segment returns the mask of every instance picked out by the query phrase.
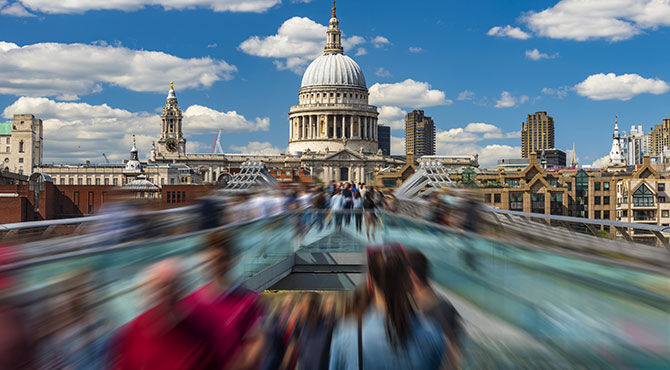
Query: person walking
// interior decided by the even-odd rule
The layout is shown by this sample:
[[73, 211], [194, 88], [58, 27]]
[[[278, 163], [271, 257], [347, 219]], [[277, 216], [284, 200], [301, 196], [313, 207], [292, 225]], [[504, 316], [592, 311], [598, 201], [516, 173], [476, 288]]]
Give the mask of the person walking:
[[360, 233], [362, 229], [363, 209], [363, 199], [361, 196], [360, 191], [355, 191], [353, 199], [353, 205], [352, 209], [354, 214], [356, 231]]
[[346, 369], [350, 370], [361, 369], [369, 370], [384, 369], [438, 369], [441, 363], [444, 347], [444, 339], [438, 324], [415, 312], [409, 295], [411, 286], [407, 261], [402, 250], [397, 249], [389, 251], [377, 251], [368, 254], [368, 289], [371, 293], [371, 304], [360, 320], [347, 319], [336, 328], [332, 338], [329, 368], [333, 370]]
[[340, 190], [336, 190], [334, 194], [330, 199], [330, 207], [331, 213], [334, 219], [335, 225], [336, 230], [341, 230], [342, 224], [342, 220], [344, 209], [345, 203], [344, 199]]
[[373, 191], [367, 191], [363, 202], [363, 206], [366, 224], [366, 235], [368, 240], [370, 240], [370, 229], [372, 229], [372, 233], [373, 237], [374, 237], [377, 220], [377, 217], [375, 212], [376, 208], [376, 205], [374, 201], [374, 195]]

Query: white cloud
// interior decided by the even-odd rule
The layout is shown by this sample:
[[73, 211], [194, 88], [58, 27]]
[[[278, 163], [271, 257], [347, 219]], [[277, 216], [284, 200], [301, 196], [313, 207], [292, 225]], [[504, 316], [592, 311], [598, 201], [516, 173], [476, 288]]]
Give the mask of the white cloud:
[[177, 10], [197, 8], [205, 8], [217, 12], [263, 12], [280, 3], [282, 0], [66, 0], [19, 0], [23, 5], [32, 10], [47, 13], [61, 14], [82, 13], [92, 10], [111, 10], [136, 11], [149, 6], [160, 6], [167, 10], [177, 9]]
[[474, 92], [467, 90], [463, 90], [465, 91], [460, 92], [457, 98], [457, 100], [462, 101], [470, 100], [474, 100], [475, 94]]
[[526, 14], [522, 18], [529, 28], [539, 35], [552, 38], [582, 41], [592, 39], [605, 39], [611, 41], [618, 41], [631, 38], [648, 29], [655, 29], [661, 26], [670, 26], [670, 0], [561, 0], [554, 6], [539, 12], [530, 12]]
[[549, 54], [540, 52], [537, 48], [530, 50], [526, 50], [525, 53], [526, 58], [536, 61], [543, 59], [554, 59], [558, 57], [558, 53], [557, 53], [550, 55]]
[[178, 89], [208, 87], [218, 80], [230, 80], [237, 68], [223, 61], [207, 57], [185, 59], [161, 52], [129, 49], [121, 46], [79, 44], [43, 43], [22, 46], [0, 41], [0, 94], [40, 96], [66, 96], [74, 98], [79, 95], [101, 92], [103, 84], [109, 84], [140, 92], [166, 92], [170, 79], [174, 80]]
[[419, 47], [409, 47], [409, 52], [412, 53], [419, 53], [423, 52], [423, 48]]
[[624, 101], [629, 100], [638, 94], [648, 93], [657, 95], [667, 93], [670, 89], [670, 85], [663, 80], [652, 78], [644, 78], [637, 74], [626, 74], [617, 76], [613, 73], [605, 74], [601, 73], [590, 76], [574, 87], [579, 95], [585, 96], [593, 100], [601, 100], [616, 99]]
[[383, 78], [387, 78], [391, 76], [391, 74], [389, 71], [382, 67], [381, 67], [377, 69], [375, 73], [376, 75]]
[[444, 92], [436, 89], [431, 89], [431, 85], [426, 82], [420, 82], [410, 79], [401, 82], [390, 84], [384, 84], [376, 83], [369, 88], [369, 100], [371, 104], [384, 105], [392, 105], [402, 107], [414, 107], [418, 108], [431, 106], [448, 105], [453, 102], [447, 99]]
[[195, 134], [207, 132], [212, 132], [222, 128], [226, 132], [236, 132], [245, 131], [249, 132], [269, 129], [270, 121], [268, 117], [262, 118], [257, 117], [254, 121], [250, 121], [235, 111], [222, 112], [206, 107], [198, 105], [191, 105], [183, 112], [184, 130], [190, 134]]
[[477, 122], [473, 123], [470, 123], [463, 128], [452, 128], [448, 130], [441, 130], [436, 133], [436, 141], [439, 143], [472, 143], [484, 140], [497, 139], [512, 139], [520, 137], [520, 132], [512, 132], [504, 133], [502, 129], [492, 124]]
[[210, 48], [214, 48], [218, 47], [218, 44], [216, 43], [211, 43], [213, 44], [209, 44], [205, 47]]
[[394, 130], [399, 130], [405, 128], [405, 117], [407, 112], [398, 107], [394, 106], [381, 106], [379, 109], [379, 118], [378, 116], [379, 123], [390, 127]]
[[518, 97], [518, 98], [513, 96], [507, 91], [503, 91], [499, 100], [496, 101], [495, 108], [508, 108], [517, 106], [518, 104], [522, 104], [528, 101], [529, 97], [525, 95]]
[[436, 149], [437, 154], [442, 155], [473, 155], [477, 154], [480, 167], [486, 167], [490, 168], [496, 165], [498, 160], [504, 158], [520, 158], [521, 154], [521, 148], [518, 146], [514, 146], [498, 144], [493, 144], [482, 146], [470, 143], [442, 143], [438, 141]]
[[[45, 162], [62, 162], [91, 160], [102, 161], [101, 153], [103, 149], [111, 160], [116, 161], [127, 158], [132, 134], [136, 135], [141, 156], [148, 156], [152, 141], [158, 138], [160, 131], [160, 118], [156, 113], [130, 111], [111, 107], [106, 104], [94, 105], [78, 102], [60, 102], [45, 98], [21, 97], [3, 110], [2, 117], [11, 118], [13, 114], [31, 113], [44, 121]], [[207, 107], [191, 106], [184, 113], [184, 132], [188, 139], [191, 135], [211, 132], [215, 132], [220, 128], [227, 132], [266, 130], [269, 122], [267, 118], [248, 121], [235, 112], [218, 112]], [[202, 148], [202, 144], [192, 140], [186, 144], [191, 149]]]
[[[279, 70], [289, 69], [298, 75], [304, 72], [306, 64], [323, 53], [323, 49], [325, 45], [327, 26], [317, 23], [306, 17], [294, 17], [285, 21], [279, 28], [276, 34], [264, 37], [253, 36], [244, 41], [239, 45], [239, 49], [250, 55], [275, 59], [274, 63]], [[355, 35], [342, 40], [345, 51], [353, 49], [368, 42], [363, 37]], [[358, 48], [356, 55], [363, 55], [368, 52], [363, 48]]]
[[371, 42], [375, 48], [382, 48], [382, 47], [390, 45], [390, 41], [385, 37], [381, 36], [377, 36], [371, 40]]
[[1, 7], [7, 2], [0, 2], [0, 14], [13, 16], [20, 17], [35, 17], [35, 15], [27, 11], [21, 4], [17, 2], [10, 5], [4, 8]]
[[397, 137], [391, 136], [391, 154], [394, 155], [404, 155], [405, 153], [405, 138], [403, 137]]
[[558, 99], [562, 99], [566, 97], [568, 93], [571, 88], [566, 86], [561, 86], [563, 87], [555, 88], [542, 88], [541, 92], [546, 95], [551, 95], [557, 97]]
[[486, 34], [490, 36], [501, 37], [507, 37], [517, 39], [525, 40], [531, 37], [531, 35], [517, 27], [513, 27], [509, 25], [504, 27], [498, 26], [492, 27]]
[[231, 144], [230, 149], [237, 152], [248, 154], [252, 154], [275, 155], [282, 154], [282, 150], [274, 146], [268, 142], [261, 142], [253, 141], [244, 146], [232, 145]]
[[598, 159], [594, 161], [591, 165], [592, 168], [602, 168], [606, 167], [609, 162], [609, 155], [605, 155], [605, 156]]

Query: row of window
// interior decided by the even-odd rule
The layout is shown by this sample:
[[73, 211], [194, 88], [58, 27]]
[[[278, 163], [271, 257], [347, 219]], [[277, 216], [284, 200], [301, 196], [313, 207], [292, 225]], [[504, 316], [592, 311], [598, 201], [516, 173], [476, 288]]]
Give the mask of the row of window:
[[[119, 184], [118, 178], [113, 178], [110, 183], [110, 178], [104, 178], [101, 182], [101, 178], [85, 178], [85, 185], [109, 185], [118, 186]], [[62, 176], [59, 180], [59, 185], [66, 185], [66, 178]], [[67, 181], [67, 185], [75, 185], [75, 179], [70, 177]], [[81, 178], [77, 178], [77, 185], [84, 185], [84, 179], [80, 177]], [[183, 183], [188, 183], [188, 177], [183, 177], [179, 180]], [[175, 185], [175, 178], [170, 178], [170, 184]], [[161, 185], [165, 185], [165, 179], [161, 177], [160, 181]], [[153, 183], [154, 179], [150, 177], [146, 179]]]
[[169, 203], [182, 203], [186, 201], [186, 193], [183, 191], [168, 191], [167, 193], [166, 202]]

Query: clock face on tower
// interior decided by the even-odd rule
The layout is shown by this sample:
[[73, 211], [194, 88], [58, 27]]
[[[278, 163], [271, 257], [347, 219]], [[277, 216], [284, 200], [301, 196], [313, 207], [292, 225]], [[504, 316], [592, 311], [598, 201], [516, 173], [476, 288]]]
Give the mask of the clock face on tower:
[[177, 146], [177, 141], [173, 139], [171, 139], [166, 142], [166, 149], [170, 152], [174, 152], [177, 150], [178, 144]]

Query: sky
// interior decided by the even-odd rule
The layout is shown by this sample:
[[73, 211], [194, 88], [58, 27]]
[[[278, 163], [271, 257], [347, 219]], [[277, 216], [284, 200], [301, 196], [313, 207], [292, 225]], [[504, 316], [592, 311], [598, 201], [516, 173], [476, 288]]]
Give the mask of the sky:
[[[325, 0], [0, 0], [0, 119], [10, 120], [15, 113], [31, 113], [44, 120], [45, 163], [104, 162], [103, 152], [114, 163], [127, 158], [134, 134], [142, 157], [146, 157], [160, 130], [160, 111], [164, 103], [172, 79], [184, 114], [183, 128], [189, 152], [209, 153], [216, 133], [222, 129], [221, 144], [226, 152], [279, 153], [287, 151], [289, 107], [297, 104], [302, 72], [323, 49], [332, 3]], [[380, 122], [392, 126], [392, 153], [404, 153], [403, 114], [421, 108], [436, 122], [437, 155], [479, 155], [481, 166], [493, 166], [498, 158], [520, 158], [520, 128], [529, 113], [546, 110], [555, 120], [556, 147], [568, 151], [575, 145], [580, 164], [600, 164], [611, 147], [615, 114], [621, 131], [629, 131], [631, 125], [642, 125], [646, 133], [670, 114], [670, 0], [585, 0], [483, 1], [427, 0], [418, 1], [338, 0], [337, 13], [343, 33], [345, 53], [355, 59], [364, 72], [370, 92], [370, 103], [379, 106]]]

